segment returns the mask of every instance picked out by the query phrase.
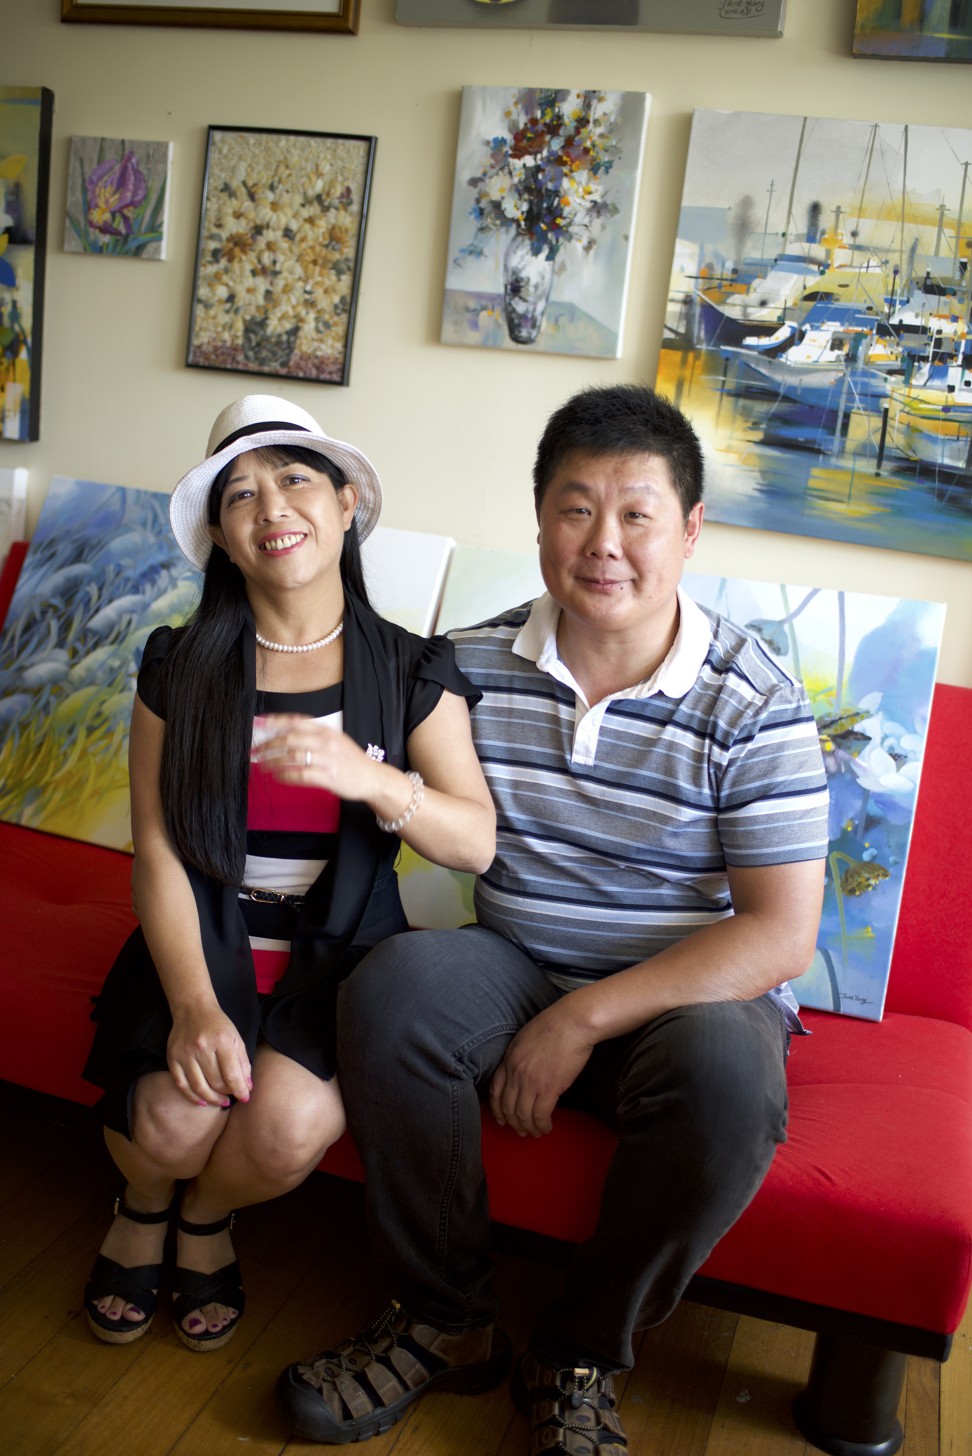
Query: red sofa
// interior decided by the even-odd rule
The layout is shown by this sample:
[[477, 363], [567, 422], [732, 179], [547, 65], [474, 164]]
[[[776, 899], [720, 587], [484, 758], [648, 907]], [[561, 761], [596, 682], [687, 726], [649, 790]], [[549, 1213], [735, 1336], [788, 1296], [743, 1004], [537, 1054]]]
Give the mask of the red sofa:
[[[790, 1132], [756, 1198], [715, 1250], [686, 1293], [688, 1298], [818, 1332], [810, 1381], [796, 1408], [797, 1422], [810, 1442], [837, 1456], [886, 1456], [901, 1444], [896, 1414], [908, 1353], [944, 1360], [967, 1303], [972, 1275], [972, 847], [966, 805], [972, 801], [972, 689], [937, 687], [884, 1020], [875, 1024], [813, 1011], [804, 1014], [814, 1036], [798, 1042], [790, 1059]], [[89, 1001], [134, 920], [129, 903], [129, 856], [0, 823], [0, 873], [15, 913], [8, 915], [0, 961], [0, 1078], [89, 1105], [98, 1094], [79, 1077], [90, 1035]], [[525, 1141], [484, 1121], [484, 1151], [494, 1220], [530, 1235], [570, 1243], [585, 1237], [595, 1222], [600, 1182], [612, 1151], [613, 1134], [577, 1111], [560, 1111], [550, 1137]], [[324, 1171], [361, 1178], [355, 1148], [345, 1138], [324, 1158]]]

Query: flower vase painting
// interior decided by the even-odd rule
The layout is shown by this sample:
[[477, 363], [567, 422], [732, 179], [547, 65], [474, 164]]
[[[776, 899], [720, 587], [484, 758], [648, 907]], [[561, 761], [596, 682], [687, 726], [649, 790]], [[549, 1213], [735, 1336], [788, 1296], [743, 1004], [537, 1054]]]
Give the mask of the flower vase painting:
[[65, 222], [63, 244], [65, 251], [160, 260], [165, 258], [167, 210], [172, 143], [73, 136], [70, 141]]
[[647, 93], [473, 86], [463, 88], [441, 336], [444, 343], [612, 358], [620, 357], [633, 228], [649, 103]]
[[188, 365], [347, 385], [376, 141], [374, 137], [210, 127], [188, 352]]

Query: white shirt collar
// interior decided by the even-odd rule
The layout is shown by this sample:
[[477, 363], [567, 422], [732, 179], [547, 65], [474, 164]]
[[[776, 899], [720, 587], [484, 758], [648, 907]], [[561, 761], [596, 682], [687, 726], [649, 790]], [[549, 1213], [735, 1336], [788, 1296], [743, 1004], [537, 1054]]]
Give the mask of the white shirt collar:
[[[671, 698], [682, 698], [696, 682], [711, 642], [711, 626], [701, 608], [678, 586], [679, 626], [675, 640], [668, 654], [652, 676], [611, 697], [647, 697], [659, 691]], [[533, 602], [529, 616], [512, 645], [513, 652], [535, 664], [538, 668], [570, 686], [583, 697], [574, 679], [559, 656], [556, 638], [561, 609], [548, 592]]]

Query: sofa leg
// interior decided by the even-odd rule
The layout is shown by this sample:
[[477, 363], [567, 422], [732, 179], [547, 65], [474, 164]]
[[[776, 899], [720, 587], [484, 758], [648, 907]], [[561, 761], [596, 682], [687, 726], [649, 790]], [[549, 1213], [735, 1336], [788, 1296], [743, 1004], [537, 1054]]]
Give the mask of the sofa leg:
[[795, 1403], [794, 1413], [798, 1429], [812, 1445], [832, 1456], [892, 1456], [902, 1444], [903, 1434], [896, 1416], [907, 1366], [906, 1355], [839, 1335], [817, 1334], [808, 1385]]

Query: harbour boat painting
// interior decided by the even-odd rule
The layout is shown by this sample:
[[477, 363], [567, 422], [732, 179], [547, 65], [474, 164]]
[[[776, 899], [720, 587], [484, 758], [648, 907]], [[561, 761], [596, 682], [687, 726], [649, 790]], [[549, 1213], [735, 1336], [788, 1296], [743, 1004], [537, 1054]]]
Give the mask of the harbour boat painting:
[[970, 320], [970, 260], [972, 256], [972, 130], [755, 113], [700, 110], [694, 115], [656, 384], [692, 417], [705, 449], [707, 516], [714, 521], [966, 560], [972, 559], [972, 324]]

